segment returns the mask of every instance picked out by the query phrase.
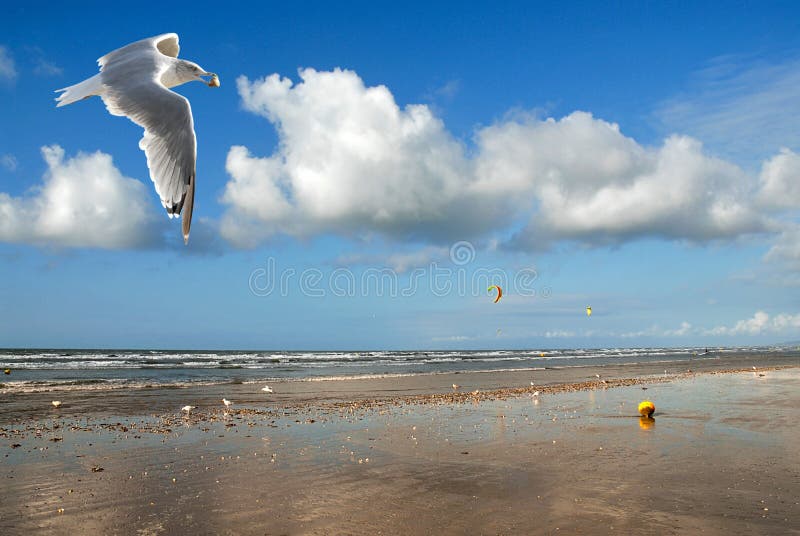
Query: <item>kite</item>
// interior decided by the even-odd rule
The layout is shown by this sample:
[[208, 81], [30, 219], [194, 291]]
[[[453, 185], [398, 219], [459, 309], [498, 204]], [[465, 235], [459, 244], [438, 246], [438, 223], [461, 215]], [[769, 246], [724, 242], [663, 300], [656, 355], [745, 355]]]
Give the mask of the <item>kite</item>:
[[586, 313], [589, 318], [592, 314], [592, 310], [591, 306], [587, 306], [586, 309]]
[[497, 295], [494, 301], [494, 303], [496, 303], [501, 299], [503, 294], [501, 286], [493, 285], [489, 287], [488, 287], [487, 291], [491, 293], [493, 289], [497, 289]]

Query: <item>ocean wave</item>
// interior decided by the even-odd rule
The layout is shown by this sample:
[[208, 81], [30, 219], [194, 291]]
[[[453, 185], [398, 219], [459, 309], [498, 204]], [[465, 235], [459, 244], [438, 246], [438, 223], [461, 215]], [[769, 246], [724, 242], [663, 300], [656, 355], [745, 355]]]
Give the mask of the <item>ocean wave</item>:
[[3, 393], [15, 388], [17, 380], [40, 380], [58, 382], [62, 386], [69, 386], [71, 381], [89, 381], [80, 378], [100, 379], [116, 389], [117, 384], [128, 386], [133, 382], [159, 385], [203, 381], [214, 383], [267, 378], [296, 378], [318, 381], [322, 377], [365, 377], [370, 375], [438, 373], [498, 370], [508, 367], [521, 371], [529, 367], [584, 366], [622, 364], [629, 362], [667, 362], [701, 357], [724, 356], [747, 352], [765, 353], [787, 351], [784, 345], [773, 347], [747, 347], [709, 348], [711, 355], [704, 355], [705, 347], [663, 347], [641, 348], [608, 347], [592, 349], [546, 349], [457, 351], [453, 350], [433, 351], [417, 350], [387, 351], [179, 351], [157, 350], [62, 350], [58, 349], [30, 350], [0, 350], [0, 368], [12, 369], [12, 376], [0, 378], [10, 381], [3, 384]]

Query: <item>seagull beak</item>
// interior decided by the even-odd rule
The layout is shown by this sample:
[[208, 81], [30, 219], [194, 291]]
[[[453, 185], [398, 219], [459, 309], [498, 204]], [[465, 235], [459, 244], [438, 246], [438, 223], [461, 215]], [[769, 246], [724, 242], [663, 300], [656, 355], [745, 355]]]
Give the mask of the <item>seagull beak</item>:
[[206, 84], [210, 87], [219, 87], [220, 83], [218, 75], [215, 73], [208, 72], [204, 72], [201, 76], [209, 76], [211, 77], [210, 81], [206, 82]]

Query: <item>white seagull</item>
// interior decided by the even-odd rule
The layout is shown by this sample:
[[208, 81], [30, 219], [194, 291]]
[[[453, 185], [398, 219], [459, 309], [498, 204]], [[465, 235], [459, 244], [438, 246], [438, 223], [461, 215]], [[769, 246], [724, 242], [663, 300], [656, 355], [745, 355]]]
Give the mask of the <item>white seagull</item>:
[[186, 405], [181, 408], [181, 410], [187, 413], [187, 415], [190, 414], [191, 410], [196, 408], [195, 407], [195, 406], [190, 405]]
[[62, 402], [60, 401], [52, 401], [51, 403], [55, 408], [59, 408], [62, 404]]
[[230, 407], [233, 403], [231, 401], [224, 398], [223, 397], [222, 401], [226, 407], [226, 408]]
[[267, 385], [262, 388], [261, 391], [268, 393], [273, 393], [273, 389], [269, 386]]
[[[171, 218], [183, 213], [182, 228], [185, 243], [188, 243], [195, 187], [196, 141], [190, 104], [187, 99], [169, 89], [191, 81], [201, 81], [211, 87], [219, 87], [219, 78], [215, 73], [207, 72], [195, 63], [177, 58], [179, 51], [179, 39], [176, 33], [168, 33], [134, 42], [98, 58], [100, 73], [75, 85], [56, 90], [63, 93], [56, 99], [59, 107], [93, 96], [100, 96], [111, 115], [125, 116], [145, 130], [138, 146], [145, 152], [151, 179], [164, 207]], [[203, 76], [212, 77], [208, 82]]]

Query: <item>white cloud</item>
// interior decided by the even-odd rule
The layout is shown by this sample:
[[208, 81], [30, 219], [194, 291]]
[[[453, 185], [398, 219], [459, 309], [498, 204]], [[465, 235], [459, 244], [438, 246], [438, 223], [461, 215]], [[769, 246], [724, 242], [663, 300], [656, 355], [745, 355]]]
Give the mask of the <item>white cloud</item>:
[[62, 148], [56, 145], [42, 148], [42, 154], [49, 167], [42, 184], [23, 197], [14, 197], [0, 192], [0, 241], [66, 247], [124, 248], [148, 245], [158, 240], [155, 215], [150, 207], [147, 188], [141, 182], [123, 176], [113, 164], [111, 156], [100, 152], [88, 154], [79, 152], [75, 157], [66, 159]]
[[670, 330], [666, 330], [664, 335], [671, 336], [684, 336], [689, 334], [693, 332], [692, 326], [689, 322], [683, 321], [678, 329]]
[[18, 164], [16, 157], [12, 154], [5, 154], [0, 157], [0, 164], [7, 170], [12, 172], [16, 171]]
[[596, 244], [650, 236], [697, 241], [731, 238], [765, 230], [766, 221], [748, 205], [753, 180], [739, 168], [727, 162], [704, 155], [700, 142], [687, 137], [671, 136], [658, 148], [646, 148], [621, 134], [617, 125], [598, 120], [586, 113], [576, 112], [560, 120], [531, 120], [507, 122], [483, 129], [479, 134], [478, 174], [481, 178], [480, 187], [487, 191], [500, 191], [537, 207], [528, 225], [514, 240], [517, 245], [532, 249], [553, 240], [564, 239]]
[[676, 329], [664, 329], [654, 326], [638, 331], [622, 333], [620, 337], [628, 339], [662, 337], [713, 336], [752, 336], [770, 334], [781, 334], [790, 335], [797, 332], [800, 327], [800, 313], [795, 315], [783, 313], [772, 316], [763, 311], [757, 311], [751, 318], [740, 320], [729, 326], [719, 326], [709, 329], [697, 327], [685, 321]]
[[36, 75], [43, 76], [59, 76], [63, 74], [63, 69], [51, 61], [47, 60], [43, 57], [37, 57], [35, 61], [34, 72]]
[[795, 209], [800, 208], [800, 155], [784, 147], [779, 154], [764, 162], [759, 178], [760, 188], [758, 195], [758, 202], [766, 208], [785, 209]]
[[742, 162], [758, 161], [786, 146], [800, 148], [800, 132], [797, 128], [800, 118], [800, 108], [796, 105], [800, 97], [800, 60], [792, 59], [770, 63], [751, 58], [724, 56], [714, 60], [705, 68], [695, 73], [685, 92], [661, 104], [655, 114], [669, 131], [686, 133], [703, 140], [717, 153]]
[[545, 338], [568, 338], [575, 337], [576, 333], [574, 331], [562, 330], [553, 330], [551, 331], [547, 331], [543, 334]]
[[764, 258], [766, 261], [771, 262], [785, 263], [791, 267], [800, 267], [800, 226], [796, 225], [790, 225], [779, 235], [774, 244], [767, 253]]
[[[754, 202], [759, 185], [758, 178], [729, 162], [707, 155], [699, 141], [685, 136], [670, 136], [658, 147], [645, 147], [621, 133], [618, 125], [602, 121], [585, 112], [575, 112], [558, 120], [519, 115], [477, 130], [471, 150], [457, 140], [426, 105], [399, 106], [386, 86], [366, 87], [355, 72], [339, 70], [326, 72], [304, 69], [297, 84], [276, 74], [253, 82], [242, 76], [237, 83], [245, 109], [269, 119], [278, 130], [280, 143], [275, 153], [267, 157], [254, 156], [245, 146], [233, 146], [228, 153], [226, 168], [230, 177], [221, 200], [228, 208], [221, 221], [222, 235], [239, 246], [254, 246], [276, 233], [297, 236], [334, 233], [350, 236], [381, 235], [394, 239], [442, 243], [466, 239], [495, 240], [526, 221], [510, 243], [524, 249], [538, 248], [561, 239], [595, 245], [651, 237], [702, 242], [776, 230], [775, 224]], [[761, 177], [764, 182], [775, 164], [769, 161]]]
[[632, 338], [651, 337], [657, 335], [657, 327], [651, 327], [647, 329], [630, 332], [621, 333], [619, 337], [626, 338]]
[[437, 96], [443, 97], [449, 99], [453, 98], [459, 91], [461, 86], [461, 81], [456, 79], [454, 80], [450, 80], [440, 87], [436, 88], [433, 93]]
[[9, 50], [4, 46], [0, 46], [0, 80], [3, 79], [10, 82], [16, 81], [17, 74], [15, 62]]
[[399, 273], [404, 273], [412, 269], [422, 267], [429, 267], [432, 262], [448, 259], [449, 249], [445, 247], [427, 246], [414, 251], [389, 253], [384, 255], [378, 254], [354, 254], [342, 255], [336, 259], [336, 263], [344, 266], [361, 265], [386, 266]]
[[432, 340], [438, 342], [461, 342], [465, 341], [474, 340], [475, 337], [466, 336], [462, 335], [455, 335], [453, 336], [437, 337], [433, 337]]
[[356, 74], [350, 71], [319, 72], [308, 68], [299, 73], [303, 81], [293, 86], [290, 80], [274, 75], [252, 82], [242, 76], [237, 82], [245, 108], [274, 122], [280, 133], [281, 141], [279, 152], [268, 158], [253, 157], [245, 147], [231, 147], [226, 167], [231, 178], [222, 199], [231, 209], [222, 220], [223, 235], [236, 243], [248, 245], [276, 232], [301, 235], [328, 232], [350, 233], [375, 232], [397, 238], [453, 239], [460, 233], [474, 233], [486, 228], [490, 221], [503, 218], [501, 213], [483, 208], [484, 203], [469, 188], [471, 171], [462, 146], [446, 130], [442, 122], [424, 105], [413, 105], [400, 110], [387, 88], [380, 86], [367, 88]]
[[738, 321], [732, 326], [720, 326], [706, 331], [706, 334], [713, 335], [760, 335], [770, 333], [787, 333], [796, 332], [800, 327], [800, 313], [795, 315], [782, 313], [772, 317], [767, 313], [763, 311], [757, 311], [751, 318]]
[[47, 77], [59, 76], [63, 74], [63, 69], [54, 62], [50, 60], [45, 56], [45, 52], [41, 47], [35, 46], [26, 46], [22, 48], [27, 54], [29, 62], [33, 64], [33, 73], [38, 76]]
[[695, 334], [697, 330], [688, 322], [682, 321], [680, 327], [673, 329], [662, 329], [655, 325], [645, 329], [637, 331], [621, 333], [619, 336], [623, 338], [639, 338], [646, 337], [650, 338], [655, 337], [680, 337]]

